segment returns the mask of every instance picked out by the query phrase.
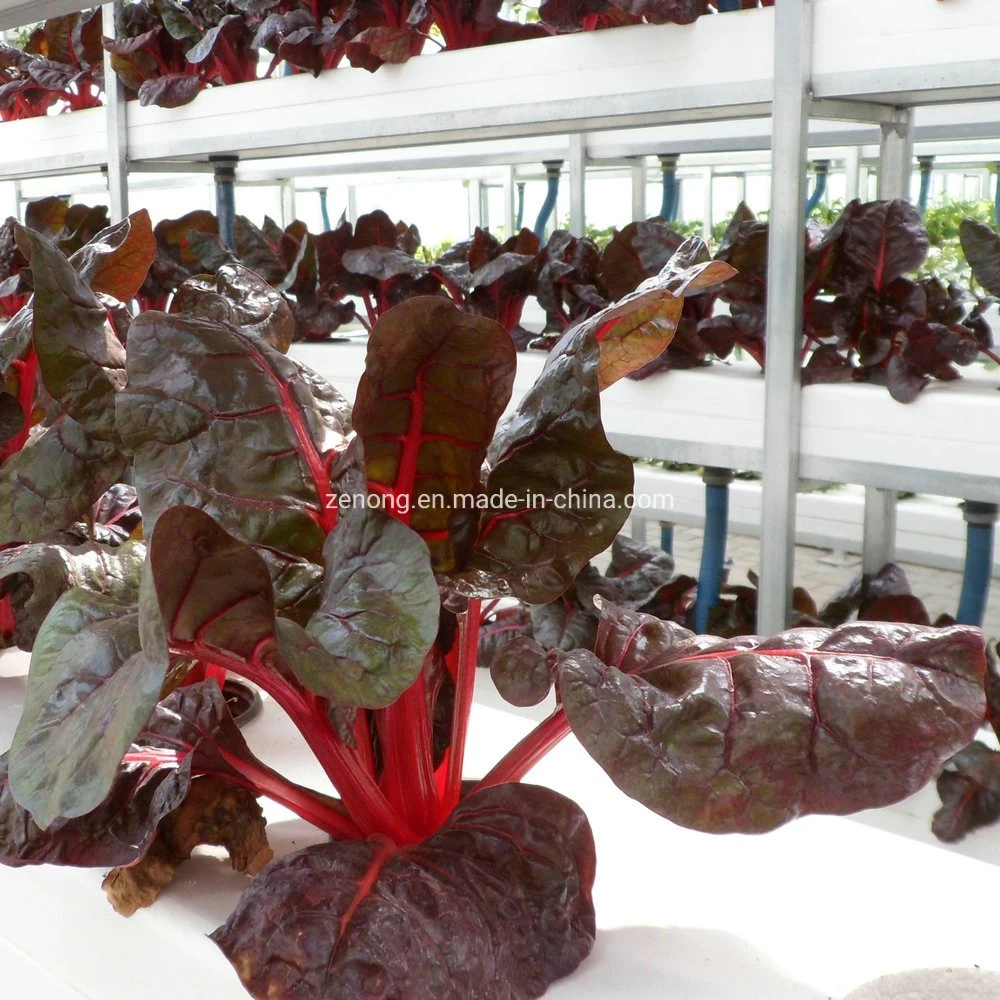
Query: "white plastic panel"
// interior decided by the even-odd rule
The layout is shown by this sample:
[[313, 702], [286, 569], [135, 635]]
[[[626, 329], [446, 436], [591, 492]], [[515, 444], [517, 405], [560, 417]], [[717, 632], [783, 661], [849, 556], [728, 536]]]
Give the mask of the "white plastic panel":
[[[774, 17], [771, 9], [702, 18], [692, 25], [642, 25], [420, 56], [401, 66], [384, 66], [375, 74], [345, 66], [314, 76], [301, 74], [205, 91], [191, 105], [176, 109], [129, 107], [129, 147], [132, 160], [228, 153], [255, 156], [337, 149], [396, 147], [446, 140], [496, 138], [763, 113], [770, 99]], [[706, 75], [706, 55], [737, 51], [739, 59], [712, 58], [712, 74]]]

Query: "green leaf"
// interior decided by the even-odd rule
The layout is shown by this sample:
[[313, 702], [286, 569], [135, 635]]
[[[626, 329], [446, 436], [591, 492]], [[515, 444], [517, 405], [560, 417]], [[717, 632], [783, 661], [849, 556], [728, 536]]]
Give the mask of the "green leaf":
[[80, 424], [90, 437], [100, 441], [114, 442], [118, 440], [114, 408], [115, 393], [125, 385], [125, 348], [118, 339], [108, 318], [107, 311], [69, 261], [51, 241], [29, 230], [21, 229], [18, 234], [19, 246], [31, 262], [35, 291], [33, 302], [33, 340], [44, 385], [66, 413]]
[[261, 338], [221, 322], [148, 311], [136, 318], [129, 333], [128, 386], [117, 399], [118, 424], [123, 438], [135, 455], [135, 480], [147, 529], [152, 530], [164, 511], [181, 503], [203, 508], [227, 530], [254, 544], [299, 559], [320, 563], [323, 542], [336, 520], [337, 481], [357, 463], [348, 448], [351, 438], [346, 405], [333, 388], [325, 385], [322, 399], [312, 389], [322, 381], [273, 349]]
[[[321, 607], [309, 622], [308, 630], [333, 656], [362, 665], [368, 689], [352, 699], [352, 704], [375, 709], [389, 705], [415, 680], [437, 635], [440, 606], [437, 584], [431, 567], [428, 549], [419, 536], [405, 525], [377, 510], [345, 510], [324, 548], [326, 570]], [[336, 678], [327, 679], [322, 669], [296, 674], [309, 689], [333, 700], [342, 700], [336, 689]]]
[[85, 815], [102, 803], [114, 783], [122, 757], [157, 704], [165, 672], [141, 652], [137, 613], [108, 597], [77, 588], [62, 596], [43, 626], [33, 652], [25, 708], [10, 751], [10, 784], [17, 802], [29, 811], [40, 828], [45, 829], [58, 817], [71, 818]]
[[91, 438], [81, 425], [68, 416], [61, 416], [54, 423], [5, 462], [0, 470], [0, 544], [10, 544], [40, 537], [73, 523], [98, 500], [107, 489], [124, 476], [128, 463], [116, 444]]
[[116, 547], [92, 543], [71, 547], [55, 544], [32, 544], [19, 549], [0, 569], [0, 581], [23, 575], [30, 582], [30, 594], [15, 607], [18, 646], [30, 649], [41, 625], [59, 598], [70, 589], [83, 588], [92, 593], [101, 594], [122, 605], [136, 605], [147, 546], [141, 542], [129, 542]]

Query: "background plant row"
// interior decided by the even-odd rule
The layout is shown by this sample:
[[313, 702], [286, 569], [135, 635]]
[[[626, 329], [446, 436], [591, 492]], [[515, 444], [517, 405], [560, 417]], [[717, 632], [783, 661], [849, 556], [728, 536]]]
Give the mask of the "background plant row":
[[[320, 72], [346, 61], [373, 72], [385, 63], [399, 64], [420, 53], [429, 40], [447, 50], [644, 22], [687, 24], [716, 10], [718, 0], [542, 0], [540, 5], [515, 4], [515, 20], [501, 15], [503, 0], [453, 2], [447, 0], [139, 0], [120, 5], [116, 15], [116, 39], [103, 38], [100, 7], [50, 19], [23, 33], [21, 46], [0, 46], [0, 118], [7, 120], [40, 115], [62, 102], [67, 110], [98, 105], [103, 87], [103, 51], [108, 48], [114, 69], [130, 94], [144, 104], [173, 107], [189, 103], [203, 87], [257, 80], [264, 59], [268, 76], [282, 63], [292, 72]], [[742, 7], [773, 6], [773, 0], [741, 0]]]

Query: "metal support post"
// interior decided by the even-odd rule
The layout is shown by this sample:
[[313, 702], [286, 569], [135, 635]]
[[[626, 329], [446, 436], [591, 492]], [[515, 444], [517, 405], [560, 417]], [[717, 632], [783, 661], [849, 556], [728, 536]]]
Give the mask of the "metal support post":
[[702, 237], [708, 242], [712, 237], [712, 232], [714, 209], [714, 171], [712, 167], [707, 167], [703, 174], [704, 193]]
[[359, 215], [357, 204], [357, 190], [355, 185], [349, 185], [347, 191], [347, 219], [352, 226], [356, 224]]
[[633, 511], [630, 521], [630, 531], [631, 539], [645, 543], [647, 539], [647, 519], [639, 516]]
[[523, 226], [525, 192], [526, 182], [522, 181], [516, 182], [517, 200], [516, 214], [514, 226], [514, 231], [519, 232]]
[[862, 571], [865, 576], [877, 574], [885, 564], [893, 561], [895, 553], [896, 512], [897, 508], [895, 491], [870, 487], [866, 487], [863, 521], [863, 558]]
[[845, 180], [845, 202], [850, 202], [860, 197], [861, 191], [861, 164], [860, 151], [858, 147], [848, 147], [844, 158]]
[[[128, 191], [126, 104], [123, 85], [112, 68], [110, 52], [104, 51], [105, 100], [105, 113], [107, 140], [107, 179], [109, 195], [109, 217], [112, 224], [121, 221], [129, 214]], [[115, 3], [107, 3], [102, 8], [102, 33], [109, 38], [116, 38], [115, 16]]]
[[233, 247], [233, 223], [235, 215], [235, 180], [237, 159], [233, 157], [210, 157], [214, 170], [216, 201], [216, 210], [220, 238], [227, 247]]
[[583, 237], [586, 233], [585, 189], [586, 185], [586, 136], [582, 132], [570, 135], [569, 153], [570, 219], [570, 232], [577, 237]]
[[472, 178], [467, 182], [469, 221], [469, 231], [473, 232], [476, 228], [482, 228], [484, 223], [483, 212], [482, 181], [478, 178]]
[[504, 199], [504, 227], [506, 236], [509, 237], [517, 233], [515, 210], [515, 175], [514, 166], [509, 166], [504, 175], [503, 191]]
[[646, 201], [646, 190], [647, 180], [645, 159], [641, 157], [635, 157], [630, 161], [631, 179], [631, 221], [642, 221], [647, 218]]
[[891, 123], [884, 123], [880, 126], [881, 134], [877, 197], [881, 199], [909, 199], [914, 162], [914, 122], [912, 113], [907, 109], [898, 109], [898, 121]]
[[295, 181], [289, 178], [279, 180], [280, 190], [282, 225], [286, 228], [294, 222], [297, 214]]
[[775, 81], [773, 115], [772, 171], [766, 327], [768, 354], [765, 379], [765, 394], [760, 579], [757, 627], [760, 634], [769, 635], [784, 629], [790, 619], [794, 564], [794, 534], [799, 463], [802, 314], [809, 95], [811, 68], [813, 4], [808, 0], [783, 0], [775, 6]]

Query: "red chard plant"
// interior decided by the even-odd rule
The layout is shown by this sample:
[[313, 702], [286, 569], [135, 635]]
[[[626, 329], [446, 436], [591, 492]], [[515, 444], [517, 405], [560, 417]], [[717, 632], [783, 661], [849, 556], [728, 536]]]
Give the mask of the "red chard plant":
[[[675, 332], [685, 293], [733, 276], [696, 242], [681, 247], [657, 275], [564, 334], [537, 381], [505, 420], [517, 362], [512, 336], [494, 318], [462, 311], [444, 295], [410, 297], [376, 318], [353, 411], [332, 385], [285, 355], [292, 319], [285, 299], [246, 268], [184, 283], [168, 311], [146, 310], [119, 338], [102, 295], [134, 293], [155, 253], [146, 227], [134, 219], [102, 234], [72, 262], [44, 237], [20, 228], [16, 238], [32, 269], [35, 298], [2, 332], [0, 357], [19, 356], [33, 343], [53, 413], [48, 430], [0, 468], [0, 537], [21, 540], [75, 524], [131, 463], [146, 547], [101, 550], [118, 564], [113, 588], [107, 574], [66, 573], [34, 639], [24, 711], [9, 752], [0, 759], [0, 858], [10, 866], [46, 863], [112, 868], [105, 890], [122, 913], [150, 902], [200, 836], [222, 843], [252, 880], [230, 918], [212, 936], [252, 996], [356, 1000], [373, 995], [528, 1000], [577, 967], [593, 947], [595, 846], [586, 818], [575, 804], [551, 789], [522, 783], [534, 764], [571, 731], [624, 792], [675, 823], [710, 832], [765, 832], [808, 812], [842, 813], [898, 801], [931, 779], [942, 761], [968, 743], [984, 718], [984, 650], [979, 630], [862, 623], [731, 639], [698, 635], [630, 608], [662, 580], [665, 566], [623, 567], [601, 589], [600, 615], [583, 648], [568, 640], [541, 665], [559, 700], [551, 715], [484, 774], [468, 781], [463, 766], [482, 627], [503, 597], [541, 606], [560, 600], [589, 560], [612, 544], [628, 513], [633, 464], [611, 447], [601, 424], [600, 392], [658, 355]], [[288, 714], [329, 781], [323, 790], [300, 786], [251, 753], [213, 680], [179, 686], [194, 662], [213, 663], [261, 687]], [[286, 805], [331, 838], [268, 863], [258, 796]], [[537, 652], [512, 665], [513, 680], [540, 674]], [[575, 507], [556, 501], [571, 492], [603, 496], [605, 503]], [[447, 945], [428, 950], [422, 928]]]

